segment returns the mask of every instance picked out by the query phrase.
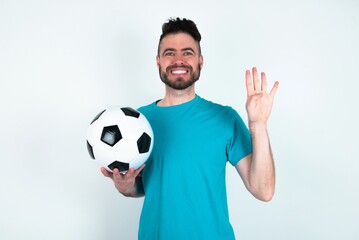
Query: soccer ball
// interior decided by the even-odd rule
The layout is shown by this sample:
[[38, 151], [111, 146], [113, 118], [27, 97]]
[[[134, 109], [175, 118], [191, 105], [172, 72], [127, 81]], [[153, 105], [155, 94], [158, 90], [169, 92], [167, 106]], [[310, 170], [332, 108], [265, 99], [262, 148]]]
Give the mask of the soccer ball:
[[120, 172], [125, 172], [132, 167], [135, 169], [139, 168], [148, 158], [152, 150], [153, 144], [153, 131], [148, 121], [143, 114], [129, 107], [114, 107], [102, 111], [93, 120], [88, 128], [87, 137], [87, 148], [91, 158], [98, 162], [102, 166], [111, 172], [116, 168], [118, 168]]

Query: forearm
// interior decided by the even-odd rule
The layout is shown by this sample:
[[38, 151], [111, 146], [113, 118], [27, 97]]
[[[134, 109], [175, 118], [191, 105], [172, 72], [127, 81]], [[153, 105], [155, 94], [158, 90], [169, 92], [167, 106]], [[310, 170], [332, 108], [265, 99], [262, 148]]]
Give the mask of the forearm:
[[266, 124], [250, 124], [249, 127], [252, 138], [253, 151], [251, 165], [249, 171], [249, 182], [251, 191], [253, 195], [260, 199], [264, 201], [269, 201], [273, 197], [275, 188], [275, 170], [273, 158]]

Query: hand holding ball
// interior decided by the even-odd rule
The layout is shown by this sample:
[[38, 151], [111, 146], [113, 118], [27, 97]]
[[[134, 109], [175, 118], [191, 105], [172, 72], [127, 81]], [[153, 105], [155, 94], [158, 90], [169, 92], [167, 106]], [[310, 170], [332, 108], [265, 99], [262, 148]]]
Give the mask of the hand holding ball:
[[114, 168], [118, 168], [120, 172], [125, 172], [132, 167], [136, 169], [145, 163], [151, 153], [153, 145], [153, 132], [149, 123], [143, 114], [129, 107], [114, 107], [105, 110], [98, 114], [91, 123], [88, 129], [87, 136], [87, 146], [90, 156], [102, 166], [106, 168], [108, 171], [112, 172]]

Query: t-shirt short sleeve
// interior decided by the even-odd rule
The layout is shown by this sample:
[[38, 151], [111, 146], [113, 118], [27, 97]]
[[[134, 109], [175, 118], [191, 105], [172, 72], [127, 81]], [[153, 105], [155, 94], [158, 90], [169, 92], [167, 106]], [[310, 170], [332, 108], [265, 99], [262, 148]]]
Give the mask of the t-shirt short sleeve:
[[251, 153], [252, 153], [252, 141], [250, 133], [247, 127], [238, 113], [233, 109], [229, 107], [229, 116], [228, 118], [229, 122], [228, 127], [230, 136], [228, 142], [226, 152], [227, 150], [227, 157], [229, 162], [234, 166], [244, 157]]

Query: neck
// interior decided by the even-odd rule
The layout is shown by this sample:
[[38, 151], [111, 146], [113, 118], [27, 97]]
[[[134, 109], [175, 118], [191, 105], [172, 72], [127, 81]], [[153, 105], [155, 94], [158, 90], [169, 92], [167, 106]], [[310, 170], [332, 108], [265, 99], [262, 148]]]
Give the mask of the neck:
[[172, 106], [177, 105], [190, 101], [195, 98], [196, 94], [195, 93], [194, 86], [183, 90], [177, 90], [170, 88], [167, 86], [166, 85], [166, 90], [165, 97], [156, 104], [159, 106]]

